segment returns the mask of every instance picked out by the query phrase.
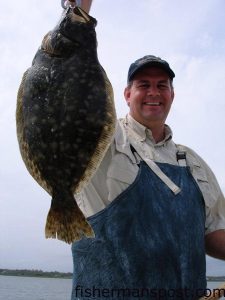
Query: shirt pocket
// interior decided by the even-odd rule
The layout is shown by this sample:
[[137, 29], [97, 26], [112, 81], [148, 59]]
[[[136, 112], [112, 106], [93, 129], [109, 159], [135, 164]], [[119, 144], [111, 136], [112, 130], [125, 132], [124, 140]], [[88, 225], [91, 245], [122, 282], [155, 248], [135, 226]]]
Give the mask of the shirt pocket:
[[125, 155], [116, 155], [113, 159], [109, 167], [107, 174], [107, 178], [110, 178], [121, 182], [129, 185], [133, 183], [136, 177], [139, 170], [139, 168], [137, 164], [133, 164]]
[[109, 168], [107, 172], [107, 179], [106, 179], [108, 191], [108, 201], [110, 202], [114, 200], [132, 184], [135, 180], [137, 176], [139, 169], [138, 165], [131, 162], [129, 158], [126, 155], [118, 154], [113, 157], [113, 158], [110, 164]]
[[210, 207], [214, 206], [214, 205], [217, 200], [216, 191], [215, 192], [204, 170], [201, 166], [201, 165], [196, 162], [194, 162], [192, 168], [192, 172], [193, 176], [197, 183], [199, 188], [202, 193], [205, 203], [206, 207]]

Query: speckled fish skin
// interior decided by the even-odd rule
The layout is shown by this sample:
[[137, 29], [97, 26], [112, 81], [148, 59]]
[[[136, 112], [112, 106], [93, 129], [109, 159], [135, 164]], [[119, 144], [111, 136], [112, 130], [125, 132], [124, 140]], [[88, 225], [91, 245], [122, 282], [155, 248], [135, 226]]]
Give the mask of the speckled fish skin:
[[97, 58], [97, 44], [95, 28], [97, 21], [86, 13], [79, 7], [67, 9], [63, 14], [61, 19], [57, 26], [44, 37], [42, 45], [36, 54], [31, 67], [24, 74], [18, 93], [16, 118], [17, 122], [17, 134], [22, 157], [29, 172], [34, 178], [52, 197], [51, 207], [47, 219], [45, 231], [46, 237], [58, 238], [68, 243], [78, 240], [85, 235], [93, 237], [93, 231], [78, 207], [74, 198], [74, 193], [79, 191], [90, 179], [96, 170], [109, 146], [115, 129], [116, 116], [111, 85]]

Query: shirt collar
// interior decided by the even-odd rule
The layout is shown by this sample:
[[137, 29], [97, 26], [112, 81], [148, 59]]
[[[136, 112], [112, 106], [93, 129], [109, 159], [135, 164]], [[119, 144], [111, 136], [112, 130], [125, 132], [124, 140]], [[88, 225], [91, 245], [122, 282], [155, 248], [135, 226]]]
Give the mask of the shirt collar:
[[154, 139], [152, 135], [152, 131], [143, 125], [138, 122], [129, 114], [126, 117], [129, 127], [136, 133], [136, 137], [138, 140], [139, 141], [146, 141], [146, 139], [151, 141], [154, 144], [158, 146], [160, 146], [172, 138], [172, 132], [171, 128], [167, 125], [165, 123], [165, 137], [163, 140], [156, 144]]

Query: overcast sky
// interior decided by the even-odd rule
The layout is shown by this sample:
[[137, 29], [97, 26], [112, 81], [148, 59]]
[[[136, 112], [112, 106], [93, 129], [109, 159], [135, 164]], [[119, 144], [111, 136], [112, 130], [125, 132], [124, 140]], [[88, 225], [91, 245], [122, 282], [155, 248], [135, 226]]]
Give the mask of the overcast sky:
[[[175, 142], [185, 144], [192, 148], [206, 160], [216, 175], [223, 191], [225, 194], [225, 56], [225, 0], [138, 0], [94, 0], [91, 13], [98, 21], [97, 31], [99, 59], [114, 87], [115, 99], [118, 117], [124, 116], [128, 112], [123, 95], [123, 90], [126, 83], [127, 69], [132, 61], [147, 54], [155, 54], [169, 61], [176, 74], [174, 83], [176, 95], [172, 110], [167, 122], [173, 129]], [[30, 66], [33, 57], [45, 33], [55, 26], [61, 14], [60, 0], [41, 1], [37, 0], [21, 0], [16, 2], [5, 1], [1, 2], [0, 19], [0, 161], [0, 268], [20, 268], [65, 271], [72, 271], [72, 261], [69, 245], [57, 240], [46, 240], [44, 236], [45, 221], [50, 205], [50, 197], [33, 179], [26, 170], [18, 150], [15, 122], [16, 96], [23, 72]], [[225, 262], [207, 258], [207, 275], [225, 275]]]

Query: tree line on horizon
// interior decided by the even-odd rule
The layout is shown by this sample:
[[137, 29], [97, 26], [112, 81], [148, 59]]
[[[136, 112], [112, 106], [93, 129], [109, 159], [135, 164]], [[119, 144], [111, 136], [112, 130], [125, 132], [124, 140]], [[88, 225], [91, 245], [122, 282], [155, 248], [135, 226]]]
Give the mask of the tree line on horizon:
[[67, 273], [55, 271], [45, 271], [39, 270], [17, 269], [0, 269], [0, 275], [11, 276], [21, 276], [36, 277], [40, 277], [59, 278], [66, 278], [71, 279], [72, 277], [72, 273], [68, 272]]
[[[32, 270], [26, 269], [0, 269], [0, 275], [11, 276], [38, 277], [57, 278], [72, 279], [72, 274], [71, 272], [63, 273], [65, 272], [51, 271], [46, 271], [31, 269]], [[225, 275], [223, 276], [207, 276], [207, 281], [225, 281]]]

